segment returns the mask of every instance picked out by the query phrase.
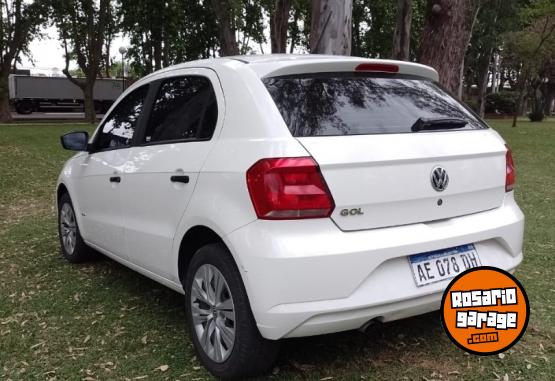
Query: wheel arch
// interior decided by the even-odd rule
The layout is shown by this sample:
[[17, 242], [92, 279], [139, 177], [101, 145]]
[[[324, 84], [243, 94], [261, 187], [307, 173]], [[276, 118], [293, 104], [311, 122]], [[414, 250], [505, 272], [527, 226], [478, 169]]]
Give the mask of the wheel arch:
[[59, 202], [59, 201], [63, 194], [68, 193], [69, 195], [69, 191], [68, 189], [64, 183], [60, 183], [57, 187], [56, 194], [56, 200], [58, 204]]
[[215, 231], [208, 227], [203, 225], [197, 225], [188, 229], [181, 240], [178, 253], [178, 276], [181, 283], [182, 283], [187, 271], [190, 262], [194, 254], [202, 247], [208, 244], [215, 243], [220, 243], [224, 245], [229, 249], [222, 238]]
[[62, 181], [60, 179], [56, 189], [55, 201], [56, 203], [56, 210], [58, 210], [60, 206], [59, 203], [61, 198], [64, 194], [68, 194], [74, 209], [75, 215], [82, 237], [86, 240], [87, 235], [85, 227], [83, 224], [82, 215], [80, 207], [78, 200], [74, 199], [72, 195], [74, 189], [70, 188], [70, 184], [66, 184]]

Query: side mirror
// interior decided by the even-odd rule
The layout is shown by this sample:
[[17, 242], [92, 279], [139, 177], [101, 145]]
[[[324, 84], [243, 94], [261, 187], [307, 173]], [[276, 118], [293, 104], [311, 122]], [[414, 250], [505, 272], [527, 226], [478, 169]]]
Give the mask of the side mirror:
[[85, 131], [75, 131], [77, 132], [72, 132], [65, 134], [61, 136], [61, 144], [64, 149], [78, 151], [88, 151], [88, 133]]

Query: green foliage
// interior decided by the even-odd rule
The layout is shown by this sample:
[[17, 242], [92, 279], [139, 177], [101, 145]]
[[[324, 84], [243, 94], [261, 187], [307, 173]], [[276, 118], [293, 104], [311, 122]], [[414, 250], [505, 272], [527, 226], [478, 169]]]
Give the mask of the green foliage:
[[374, 0], [353, 0], [353, 39], [352, 54], [358, 56], [376, 58], [389, 58], [392, 48], [392, 38], [395, 26], [396, 8], [396, 2], [383, 0], [378, 1]]
[[[219, 45], [217, 20], [209, 0], [167, 0], [162, 5], [149, 0], [119, 0], [119, 9], [122, 20], [122, 31], [129, 36], [131, 45], [128, 53], [134, 70], [140, 77], [157, 69], [177, 63], [216, 56]], [[228, 0], [229, 10], [233, 20], [232, 27], [239, 33], [239, 49], [242, 54], [251, 53], [251, 44], [261, 44], [267, 42], [264, 34], [263, 9], [263, 2], [251, 0]]]
[[527, 74], [532, 77], [524, 79], [528, 80], [537, 75], [544, 64], [555, 57], [555, 2], [548, 0], [536, 0], [531, 2], [529, 6], [522, 8], [519, 14], [520, 22], [519, 28], [514, 28], [503, 36], [505, 49], [503, 53], [506, 60], [519, 67], [521, 72]]
[[523, 2], [519, 0], [489, 0], [482, 2], [475, 23], [470, 43], [467, 49], [465, 60], [465, 77], [468, 85], [479, 84], [481, 79], [480, 76], [484, 68], [488, 68], [493, 52], [499, 52], [503, 39], [503, 34], [512, 29], [518, 21], [519, 17], [519, 12]]
[[208, 1], [192, 0], [168, 0], [163, 5], [147, 0], [119, 0], [119, 10], [122, 20], [122, 30], [130, 38], [130, 48], [128, 52], [133, 69], [139, 76], [143, 76], [158, 68], [172, 64], [202, 58], [207, 58], [215, 54], [218, 38], [214, 14], [209, 6], [202, 5]]
[[538, 109], [540, 110], [535, 110], [529, 113], [528, 116], [530, 121], [533, 122], [539, 122], [543, 121], [545, 117], [544, 113], [542, 109]]
[[[555, 3], [550, 0], [536, 0], [531, 2], [529, 6], [524, 8], [520, 13], [521, 21], [520, 30], [509, 32], [504, 35], [505, 45], [504, 58], [514, 67], [517, 74], [516, 86], [519, 92], [519, 99], [517, 109], [521, 111], [523, 101], [527, 95], [531, 99], [532, 107], [531, 119], [540, 120], [545, 102], [541, 89], [546, 87], [553, 79], [550, 68], [555, 59]], [[512, 125], [516, 125], [516, 116]]]
[[288, 35], [289, 41], [292, 46], [291, 53], [297, 48], [301, 51], [309, 52], [310, 48], [310, 38], [311, 16], [311, 0], [292, 0], [291, 5], [290, 20], [288, 30]]
[[[392, 50], [392, 40], [395, 27], [397, 7], [396, 6], [396, 1], [386, 0], [353, 0], [353, 16], [352, 14], [353, 27], [352, 36], [353, 34], [352, 55], [374, 58], [390, 58]], [[416, 60], [419, 54], [420, 38], [420, 32], [424, 23], [425, 4], [426, 0], [413, 0], [413, 8], [411, 28], [410, 55], [411, 60]]]
[[66, 52], [66, 67], [63, 72], [70, 77], [69, 66], [70, 59], [75, 59], [80, 69], [89, 80], [96, 78], [100, 70], [103, 50], [107, 39], [111, 39], [114, 30], [117, 26], [118, 20], [111, 0], [102, 0], [98, 2], [94, 0], [52, 0], [52, 23], [58, 30], [62, 44]]
[[40, 36], [40, 29], [46, 24], [49, 8], [49, 4], [43, 1], [5, 0], [0, 0], [0, 70], [10, 69], [12, 65], [20, 59], [20, 55], [23, 54], [32, 58], [32, 54], [29, 50], [29, 44], [33, 38]]
[[79, 68], [75, 68], [77, 69], [70, 69], [69, 72], [72, 77], [79, 78], [84, 78], [85, 76], [84, 72]]
[[239, 50], [241, 54], [246, 54], [251, 53], [250, 43], [261, 44], [267, 42], [264, 33], [265, 26], [262, 17], [264, 10], [261, 2], [256, 0], [243, 0], [236, 5], [235, 12], [235, 26], [242, 38], [238, 41], [239, 45]]
[[40, 36], [40, 27], [45, 23], [49, 7], [48, 3], [40, 1], [10, 0], [0, 0], [0, 121], [3, 122], [11, 120], [11, 115], [9, 102], [8, 77], [11, 70], [19, 60], [22, 53], [32, 58], [31, 52], [29, 50], [29, 44], [34, 37]]
[[516, 112], [516, 107], [518, 95], [515, 91], [502, 91], [500, 92], [487, 95], [485, 109], [486, 113], [499, 113], [503, 114], [512, 115]]

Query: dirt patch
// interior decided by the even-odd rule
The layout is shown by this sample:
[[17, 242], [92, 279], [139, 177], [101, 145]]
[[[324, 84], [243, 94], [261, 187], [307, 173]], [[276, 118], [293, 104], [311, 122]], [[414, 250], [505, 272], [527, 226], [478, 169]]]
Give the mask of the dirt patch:
[[19, 223], [23, 220], [30, 217], [54, 213], [54, 205], [40, 200], [32, 199], [23, 200], [19, 199], [17, 203], [5, 204], [0, 204], [0, 235], [11, 226]]

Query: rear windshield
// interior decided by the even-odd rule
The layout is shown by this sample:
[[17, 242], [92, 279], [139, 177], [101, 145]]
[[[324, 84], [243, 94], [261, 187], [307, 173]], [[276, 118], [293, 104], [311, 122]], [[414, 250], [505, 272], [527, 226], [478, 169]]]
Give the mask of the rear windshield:
[[480, 129], [487, 128], [473, 112], [452, 97], [433, 81], [415, 77], [384, 74], [380, 76], [357, 73], [322, 73], [316, 74], [266, 78], [263, 81], [279, 110], [292, 135], [297, 137], [403, 133], [412, 132], [411, 127], [420, 118], [438, 119], [443, 118], [460, 118], [468, 122], [465, 127], [456, 130]]

